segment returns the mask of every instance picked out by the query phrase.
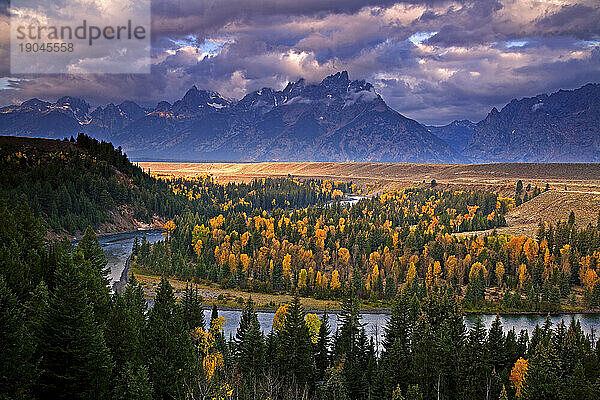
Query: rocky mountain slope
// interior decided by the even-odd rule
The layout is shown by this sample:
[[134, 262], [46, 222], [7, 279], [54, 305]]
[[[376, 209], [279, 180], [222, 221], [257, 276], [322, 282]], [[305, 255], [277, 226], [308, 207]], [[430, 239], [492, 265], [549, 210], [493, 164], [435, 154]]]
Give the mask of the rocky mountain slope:
[[311, 84], [302, 79], [289, 83], [282, 91], [266, 88], [250, 93], [240, 100], [228, 99], [213, 91], [201, 90], [194, 86], [179, 100], [171, 104], [164, 100], [150, 110], [130, 101], [93, 108], [84, 100], [66, 96], [53, 103], [32, 99], [19, 104], [0, 108], [0, 134], [56, 138], [75, 136], [80, 132], [115, 143], [136, 160], [238, 161], [337, 161], [412, 162], [530, 161], [534, 162], [583, 161], [591, 162], [600, 161], [600, 84], [589, 84], [579, 89], [512, 101], [499, 111], [494, 108], [484, 120], [476, 124], [468, 120], [456, 121], [444, 126], [424, 126], [391, 109], [368, 82], [349, 79], [346, 71], [325, 78], [321, 83]]
[[477, 124], [468, 145], [464, 151], [465, 155], [479, 161], [529, 161], [542, 162], [546, 161], [581, 162], [600, 162], [600, 84], [589, 84], [575, 90], [561, 90], [550, 95], [545, 94], [519, 100], [513, 100], [499, 111], [494, 108], [485, 119]]
[[302, 79], [289, 84], [281, 91], [266, 88], [250, 93], [238, 101], [229, 100], [215, 92], [200, 90], [194, 86], [176, 103], [161, 102], [153, 110], [145, 110], [131, 102], [108, 106], [91, 111], [89, 105], [83, 100], [64, 98], [53, 104], [34, 99], [17, 106], [11, 106], [0, 109], [0, 134], [52, 137], [63, 137], [82, 132], [111, 141], [120, 146], [134, 159], [262, 161], [279, 160], [308, 161], [374, 161], [439, 162], [458, 161], [460, 157], [445, 143], [416, 121], [406, 118], [388, 106], [370, 83], [350, 79], [345, 71], [328, 77], [318, 84], [310, 84]]
[[429, 131], [450, 145], [456, 152], [460, 153], [465, 149], [469, 142], [473, 133], [476, 124], [468, 120], [455, 120], [449, 124], [442, 126], [425, 126]]

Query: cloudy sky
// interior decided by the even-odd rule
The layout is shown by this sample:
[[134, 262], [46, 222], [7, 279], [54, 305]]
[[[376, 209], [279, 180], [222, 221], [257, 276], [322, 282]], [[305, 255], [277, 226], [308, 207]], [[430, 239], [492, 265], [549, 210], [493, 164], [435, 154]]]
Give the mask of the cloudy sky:
[[82, 96], [95, 105], [131, 99], [145, 105], [155, 105], [159, 100], [175, 101], [192, 85], [217, 91], [226, 97], [241, 98], [248, 92], [265, 87], [283, 88], [286, 83], [303, 77], [309, 81], [318, 81], [337, 71], [348, 70], [351, 79], [365, 79], [371, 82], [390, 106], [405, 115], [428, 124], [442, 124], [457, 119], [481, 120], [493, 106], [500, 107], [512, 99], [578, 87], [589, 82], [600, 82], [600, 0], [492, 0], [458, 1], [427, 0], [419, 1], [330, 0], [152, 0], [152, 73], [145, 75], [100, 74], [94, 75], [47, 75], [11, 76], [8, 58], [9, 23], [6, 9], [0, 22], [0, 105], [15, 103], [34, 97], [53, 101], [64, 95]]

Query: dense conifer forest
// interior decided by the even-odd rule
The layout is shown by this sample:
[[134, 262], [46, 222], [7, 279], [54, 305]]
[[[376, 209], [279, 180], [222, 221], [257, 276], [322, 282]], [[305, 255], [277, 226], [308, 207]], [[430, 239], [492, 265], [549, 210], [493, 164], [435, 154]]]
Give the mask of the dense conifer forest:
[[0, 252], [3, 266], [0, 276], [0, 340], [3, 356], [0, 360], [0, 397], [8, 399], [342, 399], [596, 399], [600, 394], [600, 342], [584, 333], [575, 319], [554, 325], [548, 320], [528, 335], [527, 331], [505, 333], [498, 318], [487, 331], [479, 318], [467, 331], [460, 301], [453, 287], [431, 283], [421, 296], [405, 286], [396, 293], [380, 352], [367, 336], [360, 315], [359, 299], [351, 294], [344, 299], [336, 332], [331, 330], [327, 313], [320, 316], [305, 312], [297, 297], [274, 314], [273, 331], [262, 333], [252, 301], [246, 301], [235, 337], [225, 338], [222, 328], [226, 320], [214, 308], [210, 320], [205, 320], [200, 297], [192, 284], [178, 301], [168, 280], [162, 278], [153, 307], [148, 310], [141, 286], [133, 275], [123, 294], [111, 294], [108, 285], [106, 259], [93, 231], [89, 228], [76, 248], [66, 241], [44, 246], [44, 228], [26, 206], [11, 209], [2, 203], [0, 213], [4, 222], [0, 230]]
[[[433, 185], [387, 191], [349, 204], [340, 201], [361, 189], [351, 183], [287, 178], [255, 180], [249, 183], [221, 185], [207, 175], [191, 179], [155, 179], [129, 162], [120, 150], [82, 135], [75, 140], [30, 145], [1, 146], [3, 168], [0, 210], [0, 398], [13, 399], [337, 399], [597, 399], [600, 395], [600, 344], [594, 335], [586, 335], [576, 319], [553, 325], [549, 319], [531, 332], [504, 331], [499, 318], [487, 330], [479, 318], [468, 330], [463, 319], [465, 311], [547, 311], [592, 308], [600, 304], [600, 215], [597, 225], [579, 226], [575, 215], [555, 225], [541, 223], [536, 237], [504, 235], [493, 230], [506, 225], [504, 214], [517, 202], [529, 200], [517, 192], [514, 199], [479, 190], [458, 191]], [[123, 293], [110, 292], [107, 261], [92, 227], [106, 220], [108, 211], [120, 206], [132, 207], [141, 221], [156, 215], [172, 217], [163, 227], [165, 240], [152, 245], [144, 240], [134, 242], [133, 257], [137, 268], [162, 277], [150, 309], [142, 286], [133, 274]], [[294, 300], [277, 308], [271, 332], [262, 332], [253, 300], [245, 301], [236, 334], [228, 339], [222, 330], [226, 321], [216, 308], [206, 321], [196, 282], [251, 292], [293, 294]], [[359, 312], [365, 303], [391, 307], [381, 347], [369, 339]], [[332, 330], [327, 311], [319, 316], [303, 309], [300, 296], [341, 300], [337, 329]], [[46, 241], [46, 229], [69, 232], [86, 231], [76, 247], [70, 241]], [[177, 277], [189, 282], [181, 298], [176, 295], [167, 277]], [[485, 236], [468, 233], [487, 229]]]

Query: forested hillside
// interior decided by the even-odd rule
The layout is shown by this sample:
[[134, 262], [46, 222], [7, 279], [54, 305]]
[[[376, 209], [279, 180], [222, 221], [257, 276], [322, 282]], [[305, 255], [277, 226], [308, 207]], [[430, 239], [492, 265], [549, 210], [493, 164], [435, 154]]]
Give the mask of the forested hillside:
[[[5, 199], [12, 207], [26, 202], [45, 227], [58, 234], [83, 232], [88, 225], [101, 232], [107, 226], [112, 230], [132, 230], [137, 228], [136, 223], [152, 223], [154, 217], [169, 218], [183, 213], [187, 209], [210, 217], [217, 216], [224, 208], [249, 213], [254, 209], [269, 210], [273, 208], [302, 207], [313, 204], [324, 203], [333, 199], [335, 188], [321, 188], [322, 182], [317, 180], [300, 182], [289, 179], [267, 179], [244, 184], [218, 185], [208, 175], [192, 182], [176, 181], [168, 183], [164, 180], [154, 178], [129, 161], [119, 148], [115, 149], [111, 143], [100, 142], [80, 133], [77, 139], [65, 140], [34, 139], [0, 136], [0, 167], [3, 172], [0, 178], [0, 199]], [[337, 195], [349, 191], [349, 184], [340, 184]], [[118, 226], [124, 219], [126, 225]]]
[[530, 334], [525, 330], [504, 332], [499, 317], [487, 331], [479, 318], [467, 331], [456, 290], [435, 278], [418, 293], [403, 285], [396, 296], [380, 349], [368, 336], [360, 318], [360, 302], [351, 293], [344, 299], [336, 332], [332, 331], [327, 313], [320, 316], [306, 312], [297, 298], [279, 308], [273, 318], [273, 330], [262, 333], [251, 299], [245, 304], [235, 337], [227, 339], [222, 330], [226, 321], [214, 307], [210, 321], [205, 321], [201, 299], [190, 285], [178, 301], [168, 280], [162, 278], [153, 307], [147, 310], [143, 288], [133, 276], [124, 293], [110, 296], [104, 254], [91, 228], [74, 249], [68, 241], [44, 246], [44, 228], [25, 205], [12, 210], [0, 203], [0, 250], [2, 266], [0, 273], [0, 397], [8, 399], [272, 399], [291, 400], [486, 399], [540, 399], [591, 400], [599, 397], [600, 344], [585, 334], [577, 320], [553, 325], [549, 319]]
[[88, 225], [98, 229], [102, 223], [113, 223], [113, 216], [128, 214], [140, 222], [151, 222], [154, 215], [168, 217], [182, 211], [188, 202], [174, 195], [167, 184], [151, 177], [140, 168], [132, 164], [122, 152], [109, 143], [96, 140], [81, 134], [76, 139], [66, 140], [29, 139], [10, 137], [0, 137], [0, 167], [3, 172], [0, 178], [0, 198], [6, 199], [12, 207], [26, 202], [46, 227], [57, 233], [70, 233], [83, 232]]

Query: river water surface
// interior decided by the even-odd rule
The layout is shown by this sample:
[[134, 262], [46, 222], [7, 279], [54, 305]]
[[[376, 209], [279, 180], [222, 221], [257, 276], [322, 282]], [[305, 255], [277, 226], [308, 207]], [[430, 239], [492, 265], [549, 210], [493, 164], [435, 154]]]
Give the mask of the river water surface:
[[127, 259], [131, 253], [135, 237], [138, 237], [140, 241], [144, 235], [151, 244], [163, 239], [162, 234], [160, 230], [148, 230], [146, 231], [138, 231], [105, 235], [100, 236], [98, 239], [101, 245], [110, 268], [110, 273], [111, 285], [119, 281]]
[[[111, 282], [119, 281], [127, 259], [131, 252], [135, 236], [142, 238], [145, 234], [148, 241], [152, 243], [163, 239], [161, 231], [152, 230], [150, 231], [141, 231], [108, 235], [103, 235], [99, 239], [111, 270]], [[504, 331], [515, 329], [517, 333], [524, 328], [530, 333], [537, 324], [542, 325], [546, 319], [546, 315], [500, 315]], [[567, 325], [572, 318], [579, 320], [583, 330], [588, 334], [593, 334], [597, 340], [600, 329], [600, 314], [558, 314], [550, 316], [555, 327], [563, 319]], [[368, 335], [373, 338], [376, 344], [380, 343], [383, 337], [383, 331], [389, 315], [385, 313], [370, 313], [362, 314], [362, 322]], [[241, 311], [237, 310], [219, 310], [219, 315], [224, 316], [227, 321], [224, 327], [226, 337], [234, 335], [239, 323]], [[263, 332], [268, 333], [272, 327], [274, 312], [258, 311], [258, 318]], [[496, 315], [485, 314], [481, 315], [484, 325], [489, 329]], [[465, 323], [467, 327], [471, 327], [477, 316], [470, 314], [465, 316]], [[337, 326], [337, 314], [330, 314], [330, 323], [333, 332]], [[210, 317], [210, 310], [205, 310], [205, 320], [208, 321]]]

